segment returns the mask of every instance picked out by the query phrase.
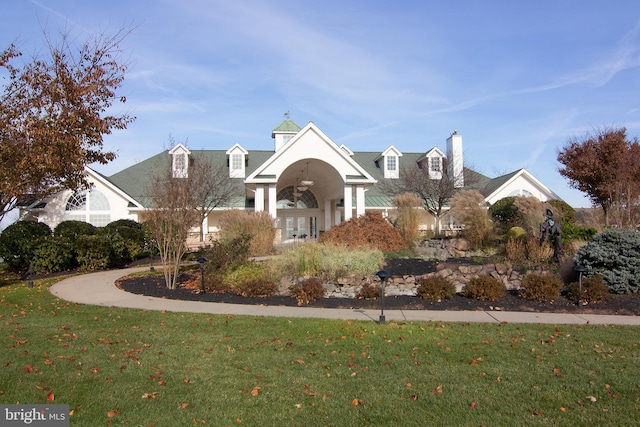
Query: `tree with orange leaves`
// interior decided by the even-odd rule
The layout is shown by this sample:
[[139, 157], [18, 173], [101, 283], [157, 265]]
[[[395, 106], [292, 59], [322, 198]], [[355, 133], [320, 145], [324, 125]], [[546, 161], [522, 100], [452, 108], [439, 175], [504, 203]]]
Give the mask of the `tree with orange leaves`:
[[0, 93], [0, 219], [13, 208], [21, 197], [31, 196], [42, 197], [64, 188], [73, 189], [86, 185], [84, 166], [95, 162], [104, 164], [115, 159], [117, 153], [103, 150], [103, 136], [117, 129], [125, 129], [135, 118], [127, 114], [112, 115], [109, 110], [115, 102], [125, 102], [125, 97], [116, 95], [116, 90], [122, 85], [127, 67], [121, 60], [122, 52], [120, 45], [129, 31], [121, 30], [112, 36], [100, 35], [78, 46], [73, 43], [69, 34], [62, 34], [59, 43], [53, 43], [47, 36], [46, 41], [48, 50], [46, 57], [36, 57], [21, 63], [22, 54], [14, 43], [0, 54], [0, 74], [3, 78]]

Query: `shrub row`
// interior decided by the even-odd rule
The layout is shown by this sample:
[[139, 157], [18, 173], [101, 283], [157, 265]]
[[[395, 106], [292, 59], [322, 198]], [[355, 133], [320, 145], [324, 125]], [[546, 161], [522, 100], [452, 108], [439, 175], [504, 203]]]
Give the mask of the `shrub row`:
[[27, 272], [32, 261], [33, 272], [37, 274], [64, 271], [78, 267], [85, 270], [92, 270], [123, 265], [146, 254], [145, 241], [145, 233], [141, 225], [131, 220], [119, 220], [102, 227], [97, 227], [81, 221], [63, 221], [52, 231], [46, 224], [29, 221], [19, 221], [7, 227], [0, 235], [0, 255], [5, 261], [11, 271]]

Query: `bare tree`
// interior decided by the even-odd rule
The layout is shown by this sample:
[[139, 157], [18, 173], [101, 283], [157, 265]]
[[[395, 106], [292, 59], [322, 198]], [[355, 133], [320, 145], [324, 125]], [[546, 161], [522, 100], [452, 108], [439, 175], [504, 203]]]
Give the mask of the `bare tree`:
[[229, 176], [228, 169], [223, 165], [217, 166], [210, 162], [206, 162], [201, 158], [195, 158], [189, 168], [189, 178], [192, 182], [190, 183], [193, 198], [198, 201], [196, 210], [199, 214], [200, 226], [200, 241], [203, 242], [205, 237], [204, 222], [207, 217], [215, 208], [227, 204], [232, 198], [237, 189], [234, 181]]
[[116, 153], [103, 151], [103, 135], [111, 133], [113, 129], [125, 129], [135, 118], [126, 114], [110, 115], [112, 105], [116, 102], [125, 102], [125, 96], [117, 96], [116, 90], [122, 85], [127, 67], [121, 60], [122, 53], [120, 44], [131, 30], [122, 30], [111, 36], [102, 34], [79, 45], [75, 44], [69, 34], [62, 34], [59, 42], [55, 43], [45, 36], [48, 51], [46, 56], [34, 57], [28, 62], [18, 63], [22, 54], [14, 44], [0, 53], [0, 68], [6, 71], [0, 94], [0, 219], [16, 205], [18, 198], [28, 195], [42, 197], [64, 188], [75, 189], [86, 184], [84, 166], [96, 162], [104, 164], [115, 159]]
[[175, 288], [181, 261], [187, 249], [186, 243], [190, 230], [198, 224], [198, 219], [201, 227], [206, 216], [216, 207], [228, 201], [232, 194], [232, 184], [227, 172], [223, 173], [222, 167], [213, 169], [212, 165], [197, 158], [190, 162], [187, 176], [175, 177], [174, 172], [168, 155], [166, 161], [158, 170], [157, 174], [153, 176], [146, 191], [146, 195], [150, 200], [150, 210], [143, 216], [150, 226], [150, 231], [158, 247], [163, 268], [166, 285], [171, 289]]
[[[429, 170], [425, 168], [421, 168], [416, 165], [403, 167], [400, 171], [400, 175], [398, 180], [387, 180], [382, 183], [382, 192], [390, 196], [394, 196], [406, 192], [417, 195], [422, 200], [424, 207], [432, 213], [436, 218], [436, 229], [439, 233], [442, 214], [452, 197], [461, 189], [457, 187], [455, 180], [450, 177], [446, 172], [442, 174], [441, 178], [434, 179], [429, 176]], [[464, 180], [466, 186], [471, 185], [478, 181], [478, 176], [465, 167], [464, 172]]]

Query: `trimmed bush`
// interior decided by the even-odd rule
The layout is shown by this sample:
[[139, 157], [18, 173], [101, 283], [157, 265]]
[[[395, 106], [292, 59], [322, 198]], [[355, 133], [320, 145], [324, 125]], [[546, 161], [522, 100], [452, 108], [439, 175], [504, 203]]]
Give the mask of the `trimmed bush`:
[[601, 275], [604, 282], [608, 285], [610, 292], [619, 294], [630, 293], [636, 293], [640, 288], [640, 232], [615, 228], [611, 228], [595, 236], [592, 241], [581, 247], [574, 258], [576, 265], [584, 265], [587, 269], [587, 278], [597, 274]]
[[465, 284], [461, 292], [463, 296], [480, 300], [489, 301], [494, 301], [503, 297], [506, 291], [505, 285], [501, 282], [493, 277], [484, 275], [472, 279], [466, 284]]
[[590, 303], [595, 303], [604, 301], [610, 297], [609, 290], [607, 286], [602, 280], [601, 276], [597, 275], [597, 276], [582, 279], [582, 299], [580, 296], [579, 282], [572, 282], [567, 287], [567, 297], [577, 304], [581, 298], [583, 302]]
[[296, 298], [299, 306], [308, 304], [313, 301], [323, 298], [326, 292], [323, 286], [322, 280], [316, 277], [311, 277], [297, 282], [289, 287], [289, 292], [291, 296]]
[[107, 235], [98, 234], [96, 235], [89, 235], [79, 236], [77, 242], [77, 258], [80, 268], [84, 270], [98, 270], [118, 265], [119, 259], [114, 251], [111, 240]]
[[361, 288], [357, 296], [358, 299], [364, 299], [368, 300], [373, 299], [379, 299], [381, 296], [381, 287], [370, 283], [364, 283]]
[[68, 239], [73, 243], [81, 236], [92, 235], [96, 234], [96, 227], [89, 223], [82, 221], [72, 220], [68, 220], [60, 223], [55, 227], [53, 232], [54, 236], [59, 237], [64, 237]]
[[73, 247], [67, 238], [61, 237], [51, 237], [40, 244], [36, 250], [33, 264], [34, 272], [41, 274], [65, 271], [75, 267], [77, 265], [75, 252]]
[[278, 286], [273, 282], [263, 278], [252, 278], [236, 284], [233, 289], [233, 292], [244, 297], [265, 298], [276, 294], [278, 290]]
[[0, 235], [0, 255], [6, 263], [10, 271], [19, 272], [25, 272], [29, 269], [29, 265], [31, 260], [31, 255], [35, 255], [37, 247], [44, 241], [51, 236], [51, 230], [46, 224], [30, 221], [18, 221], [8, 226]]
[[438, 301], [452, 298], [456, 292], [456, 286], [444, 277], [438, 276], [427, 276], [419, 278], [416, 282], [418, 285], [417, 292], [417, 296], [423, 299], [428, 300]]
[[518, 226], [515, 226], [510, 228], [507, 232], [507, 238], [524, 239], [526, 239], [527, 233], [523, 228]]
[[146, 238], [146, 234], [141, 224], [129, 219], [121, 219], [110, 223], [103, 227], [102, 232], [110, 236], [116, 252], [121, 258], [123, 263], [141, 258], [147, 254], [147, 248], [145, 248]]
[[553, 275], [545, 274], [528, 274], [523, 278], [518, 294], [524, 298], [544, 302], [552, 302], [559, 298], [563, 284], [561, 280]]

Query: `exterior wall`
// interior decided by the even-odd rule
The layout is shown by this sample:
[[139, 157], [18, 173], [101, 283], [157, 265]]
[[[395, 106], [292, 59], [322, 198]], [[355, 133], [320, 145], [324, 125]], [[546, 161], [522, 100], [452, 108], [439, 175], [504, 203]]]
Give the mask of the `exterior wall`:
[[[110, 188], [99, 182], [89, 179], [94, 188], [102, 193], [107, 198], [110, 208], [110, 222], [121, 219], [131, 219], [137, 221], [138, 217], [137, 213], [129, 211], [129, 202], [116, 193]], [[43, 212], [39, 213], [37, 217], [38, 221], [45, 223], [53, 229], [61, 222], [65, 220], [65, 210], [68, 199], [74, 193], [69, 190], [65, 190], [51, 197], [46, 206]]]
[[489, 196], [486, 200], [488, 203], [493, 204], [503, 198], [513, 195], [515, 196], [520, 195], [527, 195], [522, 192], [527, 192], [532, 196], [543, 202], [550, 200], [548, 196], [548, 192], [543, 190], [537, 185], [521, 175], [518, 177], [501, 188], [499, 193], [495, 193]]

